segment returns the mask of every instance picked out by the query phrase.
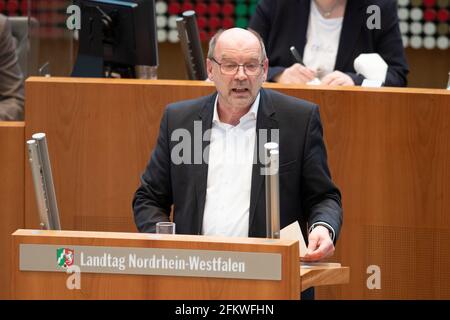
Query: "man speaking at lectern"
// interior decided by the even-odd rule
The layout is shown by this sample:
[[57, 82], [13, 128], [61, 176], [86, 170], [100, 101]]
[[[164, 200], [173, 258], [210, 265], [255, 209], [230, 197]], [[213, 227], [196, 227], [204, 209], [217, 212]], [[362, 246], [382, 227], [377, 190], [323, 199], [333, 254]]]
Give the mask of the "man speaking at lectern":
[[141, 179], [141, 185], [135, 193], [133, 204], [135, 222], [140, 232], [155, 232], [155, 224], [160, 221], [168, 221], [172, 204], [174, 209], [173, 216], [178, 234], [214, 235], [242, 237], [266, 237], [265, 193], [263, 167], [259, 158], [264, 138], [278, 131], [280, 158], [279, 174], [280, 196], [280, 228], [299, 220], [304, 235], [308, 234], [309, 245], [305, 260], [316, 261], [332, 255], [342, 222], [341, 195], [330, 176], [318, 107], [312, 103], [284, 95], [278, 92], [260, 88], [267, 77], [268, 61], [261, 38], [253, 32], [238, 28], [234, 28], [216, 34], [211, 40], [207, 60], [208, 78], [215, 83], [217, 93], [197, 99], [170, 104], [166, 109], [161, 121], [159, 136], [149, 163]]

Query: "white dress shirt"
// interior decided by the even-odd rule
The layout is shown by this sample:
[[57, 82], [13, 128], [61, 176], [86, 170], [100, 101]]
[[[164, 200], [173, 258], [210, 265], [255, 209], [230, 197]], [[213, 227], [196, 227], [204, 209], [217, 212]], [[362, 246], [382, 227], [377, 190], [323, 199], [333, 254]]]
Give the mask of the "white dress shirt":
[[314, 1], [311, 1], [311, 5], [310, 16], [308, 25], [306, 43], [304, 51], [303, 61], [308, 68], [318, 71], [319, 78], [322, 78], [326, 75], [334, 71], [338, 49], [343, 20], [344, 17], [327, 19], [322, 16]]
[[204, 212], [202, 234], [207, 235], [215, 235], [235, 237], [248, 237], [249, 227], [249, 214], [251, 187], [253, 160], [256, 135], [256, 121], [260, 98], [259, 93], [248, 113], [241, 117], [239, 124], [233, 126], [220, 121], [217, 110], [217, 96], [214, 105], [214, 111], [209, 152], [206, 198]]

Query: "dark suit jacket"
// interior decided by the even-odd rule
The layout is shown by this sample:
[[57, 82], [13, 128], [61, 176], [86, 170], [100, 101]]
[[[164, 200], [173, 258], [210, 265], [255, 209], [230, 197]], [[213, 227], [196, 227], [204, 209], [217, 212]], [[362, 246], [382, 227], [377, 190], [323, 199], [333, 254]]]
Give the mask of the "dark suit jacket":
[[22, 73], [19, 66], [17, 56], [15, 51], [16, 47], [11, 31], [11, 27], [9, 22], [6, 17], [0, 14], [0, 121], [5, 120], [23, 120], [24, 97], [23, 80]]
[[[364, 79], [363, 75], [356, 74], [353, 65], [355, 59], [362, 53], [378, 53], [388, 65], [387, 75], [385, 81], [385, 86], [406, 86], [407, 82], [408, 67], [404, 52], [398, 21], [396, 0], [347, 0], [347, 5], [344, 17], [336, 61], [335, 69], [348, 74], [358, 86]], [[248, 27], [258, 32], [264, 40], [270, 64], [268, 79], [272, 80], [275, 76], [296, 62], [290, 53], [289, 48], [294, 45], [303, 57], [309, 18], [311, 0], [260, 0]], [[373, 13], [366, 14], [369, 5], [376, 5], [380, 7], [381, 21], [381, 30], [369, 30], [365, 22]]]
[[[342, 221], [341, 197], [339, 191], [333, 183], [329, 172], [318, 107], [308, 102], [284, 95], [275, 91], [261, 89], [261, 97], [257, 117], [257, 129], [279, 129], [280, 161], [279, 177], [280, 181], [280, 223], [282, 228], [298, 219], [306, 237], [306, 225], [321, 221], [329, 223], [335, 230], [337, 239]], [[171, 205], [174, 205], [174, 218], [177, 234], [201, 234], [206, 194], [208, 164], [185, 164], [175, 165], [170, 159], [171, 151], [179, 141], [171, 141], [171, 136], [175, 129], [184, 128], [194, 137], [194, 121], [201, 121], [203, 131], [211, 128], [216, 93], [202, 98], [172, 104], [167, 107], [162, 118], [158, 140], [150, 161], [141, 179], [141, 185], [135, 193], [133, 204], [135, 222], [140, 232], [154, 232], [156, 221], [168, 221]], [[262, 164], [253, 164], [249, 218], [249, 237], [265, 237], [265, 197], [264, 176], [260, 175]], [[208, 145], [210, 141], [203, 141], [203, 148]]]

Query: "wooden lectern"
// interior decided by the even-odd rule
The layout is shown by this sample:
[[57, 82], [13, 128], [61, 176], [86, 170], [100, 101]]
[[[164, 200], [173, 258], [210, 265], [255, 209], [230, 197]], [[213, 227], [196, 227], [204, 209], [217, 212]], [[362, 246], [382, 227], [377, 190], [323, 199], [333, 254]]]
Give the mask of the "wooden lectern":
[[[300, 291], [312, 286], [347, 283], [349, 279], [349, 269], [338, 264], [323, 264], [301, 267], [298, 256], [298, 241], [289, 240], [251, 238], [231, 238], [179, 235], [71, 231], [18, 230], [12, 234], [13, 255], [12, 264], [11, 295], [13, 299], [212, 299], [300, 299]], [[79, 272], [79, 289], [74, 286], [77, 267]]]

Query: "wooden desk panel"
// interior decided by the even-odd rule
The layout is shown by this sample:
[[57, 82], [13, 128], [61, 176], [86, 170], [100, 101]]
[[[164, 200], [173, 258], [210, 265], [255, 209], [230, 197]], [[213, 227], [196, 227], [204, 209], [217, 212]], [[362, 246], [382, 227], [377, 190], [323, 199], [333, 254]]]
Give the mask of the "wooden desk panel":
[[[440, 90], [383, 88], [379, 89], [284, 86], [272, 84], [266, 86], [320, 104], [332, 176], [343, 193], [344, 225], [335, 258], [352, 269], [349, 285], [318, 289], [318, 298], [397, 298], [450, 298], [450, 272], [446, 271], [450, 260], [450, 218], [448, 211], [450, 204], [449, 190], [450, 172], [450, 91]], [[47, 132], [63, 229], [109, 231], [135, 231], [131, 207], [131, 200], [154, 144], [162, 111], [167, 103], [200, 96], [214, 91], [212, 84], [192, 81], [149, 81], [129, 80], [30, 78], [27, 83], [26, 137], [37, 131]], [[30, 172], [26, 176], [26, 228], [37, 228], [37, 223]], [[366, 286], [367, 268], [377, 264], [381, 269], [381, 290], [369, 290]]]
[[[13, 235], [14, 255], [11, 260], [13, 265], [18, 268], [12, 273], [13, 295], [15, 299], [161, 299], [185, 300], [189, 299], [200, 300], [235, 299], [300, 299], [300, 266], [298, 262], [298, 242], [291, 240], [282, 240], [270, 243], [266, 239], [244, 238], [225, 239], [220, 237], [204, 237], [184, 235], [159, 235], [152, 237], [141, 234], [101, 232], [81, 232], [47, 231], [37, 233], [33, 230], [18, 230]], [[63, 244], [69, 247], [76, 245], [83, 246], [110, 247], [178, 249], [247, 252], [279, 254], [281, 259], [281, 280], [257, 280], [249, 279], [193, 277], [187, 276], [183, 277], [155, 275], [87, 273], [80, 273], [81, 290], [68, 290], [66, 286], [67, 273], [59, 272], [19, 271], [19, 244], [38, 244], [59, 245]], [[323, 273], [339, 272], [327, 280], [325, 275], [320, 279], [308, 277], [309, 282], [322, 284], [334, 281], [347, 281], [346, 268], [334, 268], [328, 271], [326, 267], [322, 270], [318, 270], [317, 278]]]
[[11, 272], [10, 263], [12, 255], [11, 235], [16, 229], [24, 227], [24, 173], [25, 145], [24, 134], [25, 130], [23, 122], [0, 122], [0, 218], [1, 216], [0, 228], [0, 299], [10, 299], [10, 274]]
[[[306, 90], [279, 88], [282, 92], [316, 102], [320, 105], [332, 176], [342, 192], [344, 212], [344, 225], [335, 256], [342, 264], [351, 266], [350, 285], [317, 288], [318, 298], [375, 299], [450, 299], [450, 272], [446, 271], [450, 258], [450, 197], [444, 195], [450, 194], [450, 92], [443, 90], [373, 89], [365, 91], [351, 89], [331, 90], [312, 89]], [[370, 266], [379, 266], [381, 273], [381, 290], [367, 288], [366, 282], [370, 275], [366, 269]]]
[[[60, 213], [62, 228], [70, 230], [119, 231], [136, 231], [131, 206], [132, 197], [139, 184], [140, 177], [144, 170], [155, 142], [163, 109], [167, 103], [186, 98], [193, 98], [214, 90], [211, 84], [186, 86], [184, 81], [172, 87], [164, 82], [107, 81], [91, 79], [87, 80], [35, 80], [27, 82], [27, 93], [26, 134], [29, 138], [33, 133], [42, 131], [47, 134], [48, 143]], [[38, 228], [38, 219], [35, 203], [31, 197], [31, 193], [27, 193], [26, 216], [26, 228]], [[26, 168], [26, 189], [32, 191], [33, 186], [29, 168]]]

